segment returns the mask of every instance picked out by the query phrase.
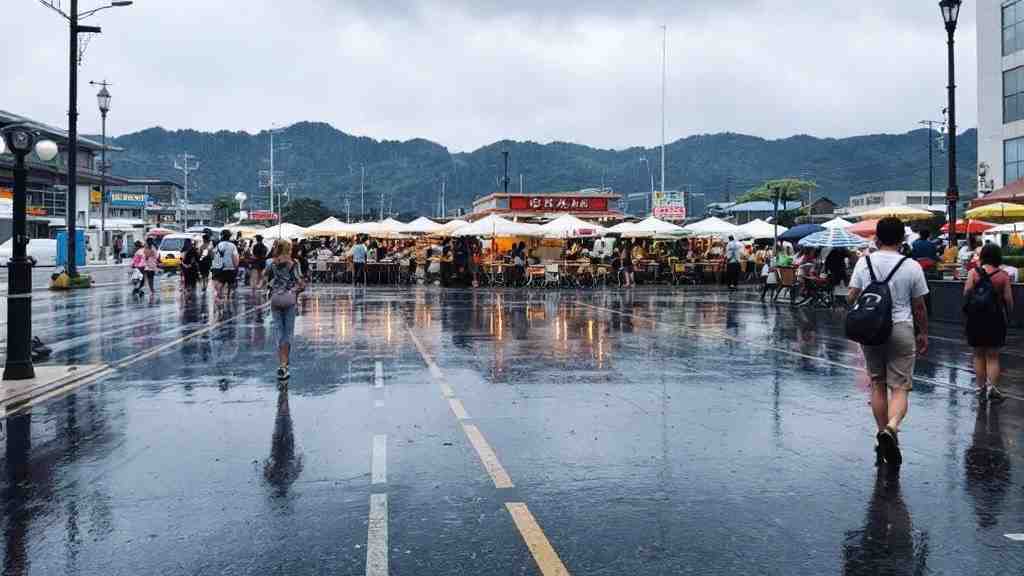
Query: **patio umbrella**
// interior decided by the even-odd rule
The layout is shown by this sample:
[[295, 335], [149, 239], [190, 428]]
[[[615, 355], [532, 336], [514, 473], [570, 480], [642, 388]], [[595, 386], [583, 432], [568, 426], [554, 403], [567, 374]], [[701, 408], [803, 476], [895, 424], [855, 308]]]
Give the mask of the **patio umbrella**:
[[623, 238], [653, 237], [656, 236], [671, 236], [680, 237], [688, 234], [690, 232], [682, 227], [661, 220], [653, 217], [650, 217], [632, 225], [625, 230], [620, 231]]
[[821, 226], [813, 224], [801, 224], [789, 229], [786, 233], [780, 234], [779, 239], [785, 241], [796, 243], [805, 237], [815, 233], [825, 230], [825, 228]]
[[972, 219], [979, 219], [991, 221], [1024, 221], [1024, 205], [1010, 203], [1000, 202], [975, 208], [966, 212], [964, 217]]
[[[976, 234], [981, 234], [995, 227], [996, 225], [978, 220], [958, 220], [956, 224], [957, 233]], [[949, 233], [949, 224], [947, 223], [941, 227], [941, 232], [945, 233]]]
[[927, 210], [905, 206], [883, 206], [855, 215], [859, 218], [870, 220], [871, 219], [880, 219], [888, 217], [895, 217], [905, 222], [924, 220], [928, 220], [934, 218], [934, 214]]
[[163, 228], [154, 228], [148, 231], [146, 235], [148, 237], [153, 237], [160, 238], [167, 235], [174, 233], [175, 231], [169, 229]]
[[419, 217], [404, 226], [404, 232], [414, 234], [428, 234], [438, 232], [444, 229], [444, 225], [435, 222], [425, 217]]
[[[756, 219], [739, 227], [750, 236], [749, 237], [755, 240], [763, 240], [775, 238], [775, 233], [776, 226], [773, 224], [760, 219]], [[778, 226], [778, 232], [781, 234], [789, 230], [786, 226]]]
[[687, 226], [683, 229], [697, 236], [715, 236], [723, 238], [727, 237], [731, 235], [740, 240], [745, 239], [751, 236], [741, 228], [717, 217], [710, 217]]
[[870, 238], [875, 237], [878, 220], [864, 220], [846, 228], [846, 231], [866, 238]]
[[840, 228], [844, 229], [848, 228], [854, 224], [840, 217], [837, 217], [822, 224], [823, 227], [828, 228]]
[[805, 237], [799, 241], [799, 245], [804, 247], [823, 248], [859, 248], [867, 245], [868, 241], [861, 237], [851, 233], [841, 228], [829, 228]]
[[526, 236], [531, 237], [543, 236], [543, 232], [538, 225], [514, 222], [493, 214], [467, 225], [460, 227], [451, 234], [456, 237], [475, 236], [483, 238], [514, 237]]
[[558, 239], [579, 238], [589, 238], [603, 235], [606, 229], [598, 225], [590, 223], [570, 214], [564, 214], [540, 227], [544, 233], [545, 237]]

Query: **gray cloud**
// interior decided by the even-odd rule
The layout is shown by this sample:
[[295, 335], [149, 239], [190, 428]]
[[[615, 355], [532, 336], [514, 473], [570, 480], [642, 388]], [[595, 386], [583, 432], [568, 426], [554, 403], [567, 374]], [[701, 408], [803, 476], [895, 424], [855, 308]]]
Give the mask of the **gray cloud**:
[[[667, 101], [669, 138], [728, 130], [778, 138], [796, 133], [835, 136], [912, 129], [921, 118], [937, 118], [945, 97], [944, 34], [935, 2], [730, 1], [550, 2], [524, 0], [519, 2], [398, 0], [394, 2], [315, 0], [253, 0], [244, 4], [195, 0], [164, 1], [140, 0], [131, 8], [107, 11], [94, 18], [106, 33], [93, 39], [80, 70], [82, 130], [98, 131], [99, 120], [88, 79], [110, 79], [115, 100], [109, 126], [117, 134], [157, 125], [173, 128], [256, 130], [303, 120], [326, 121], [345, 131], [378, 138], [426, 137], [461, 151], [504, 138], [574, 141], [608, 148], [655, 144], [660, 137], [661, 23], [667, 24], [669, 52]], [[33, 0], [6, 0], [5, 20], [24, 23], [9, 28], [0, 64], [7, 73], [0, 90], [0, 107], [64, 126], [66, 106], [66, 24]], [[974, 10], [966, 5], [958, 38], [960, 125], [975, 124]]]

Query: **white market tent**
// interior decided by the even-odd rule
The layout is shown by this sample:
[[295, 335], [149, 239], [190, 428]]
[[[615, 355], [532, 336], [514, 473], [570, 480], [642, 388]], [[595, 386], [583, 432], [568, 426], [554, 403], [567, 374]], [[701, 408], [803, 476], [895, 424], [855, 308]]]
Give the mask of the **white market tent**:
[[265, 239], [276, 239], [280, 238], [285, 239], [304, 238], [307, 234], [307, 229], [297, 225], [289, 223], [283, 223], [267, 228], [260, 233]]
[[621, 233], [624, 238], [650, 237], [659, 236], [675, 236], [680, 237], [689, 234], [683, 227], [652, 217], [650, 217], [633, 224]]
[[379, 223], [380, 228], [385, 232], [392, 233], [400, 233], [404, 232], [407, 225], [393, 218], [389, 217]]
[[839, 217], [835, 218], [820, 225], [827, 229], [838, 228], [845, 229], [853, 225], [853, 223]]
[[606, 232], [605, 228], [595, 224], [590, 223], [570, 214], [564, 214], [540, 227], [544, 233], [544, 237], [556, 239], [585, 238], [600, 236]]
[[699, 236], [716, 236], [725, 238], [731, 235], [738, 240], [750, 239], [750, 235], [740, 227], [732, 224], [716, 217], [710, 217], [701, 221], [689, 225], [684, 228], [686, 231]]
[[455, 231], [470, 224], [467, 221], [455, 219], [457, 220], [452, 220], [443, 225], [442, 229], [432, 233], [431, 235], [442, 237], [451, 237]]
[[[738, 227], [743, 231], [753, 240], [759, 240], [774, 239], [776, 234], [776, 226], [773, 224], [760, 219], [756, 219]], [[782, 234], [789, 229], [781, 225], [777, 227], [778, 234]]]
[[544, 232], [539, 225], [514, 222], [493, 214], [467, 225], [460, 227], [452, 232], [452, 236], [460, 237], [473, 236], [484, 238], [511, 237], [536, 237], [543, 236]]
[[346, 236], [352, 234], [351, 226], [342, 222], [336, 218], [332, 216], [319, 223], [307, 228], [307, 236]]
[[403, 230], [405, 233], [418, 234], [428, 234], [438, 232], [444, 229], [444, 226], [425, 217], [420, 217], [405, 225]]

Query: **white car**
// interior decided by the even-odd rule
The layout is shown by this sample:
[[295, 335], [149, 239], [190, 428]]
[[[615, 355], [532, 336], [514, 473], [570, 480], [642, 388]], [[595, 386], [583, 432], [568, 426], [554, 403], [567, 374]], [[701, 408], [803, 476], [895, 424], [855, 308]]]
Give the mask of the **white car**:
[[[56, 267], [57, 251], [57, 240], [53, 239], [31, 239], [29, 243], [27, 252], [30, 257], [36, 260], [36, 266]], [[9, 260], [12, 256], [13, 246], [13, 237], [0, 245], [0, 265], [6, 266]]]

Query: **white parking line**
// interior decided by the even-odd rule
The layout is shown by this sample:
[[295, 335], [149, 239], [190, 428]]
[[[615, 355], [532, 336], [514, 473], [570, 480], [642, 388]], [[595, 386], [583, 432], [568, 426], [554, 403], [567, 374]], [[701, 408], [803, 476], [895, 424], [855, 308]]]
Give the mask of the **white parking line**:
[[384, 384], [383, 367], [383, 362], [378, 360], [375, 364], [374, 385], [375, 388], [382, 388]]
[[470, 418], [468, 413], [459, 399], [455, 398], [450, 398], [449, 401], [450, 406], [457, 419], [461, 420], [465, 420]]
[[370, 503], [368, 530], [366, 572], [366, 576], [388, 576], [389, 572], [388, 551], [388, 500], [386, 494], [371, 494]]
[[384, 401], [382, 400], [375, 400], [374, 404], [375, 408], [383, 408], [384, 406]]
[[1019, 533], [1017, 534], [1005, 534], [1005, 537], [1011, 540], [1020, 542], [1024, 542], [1024, 533]]
[[373, 439], [371, 476], [372, 480], [372, 484], [381, 484], [387, 482], [386, 458], [387, 440], [387, 435], [375, 435]]

